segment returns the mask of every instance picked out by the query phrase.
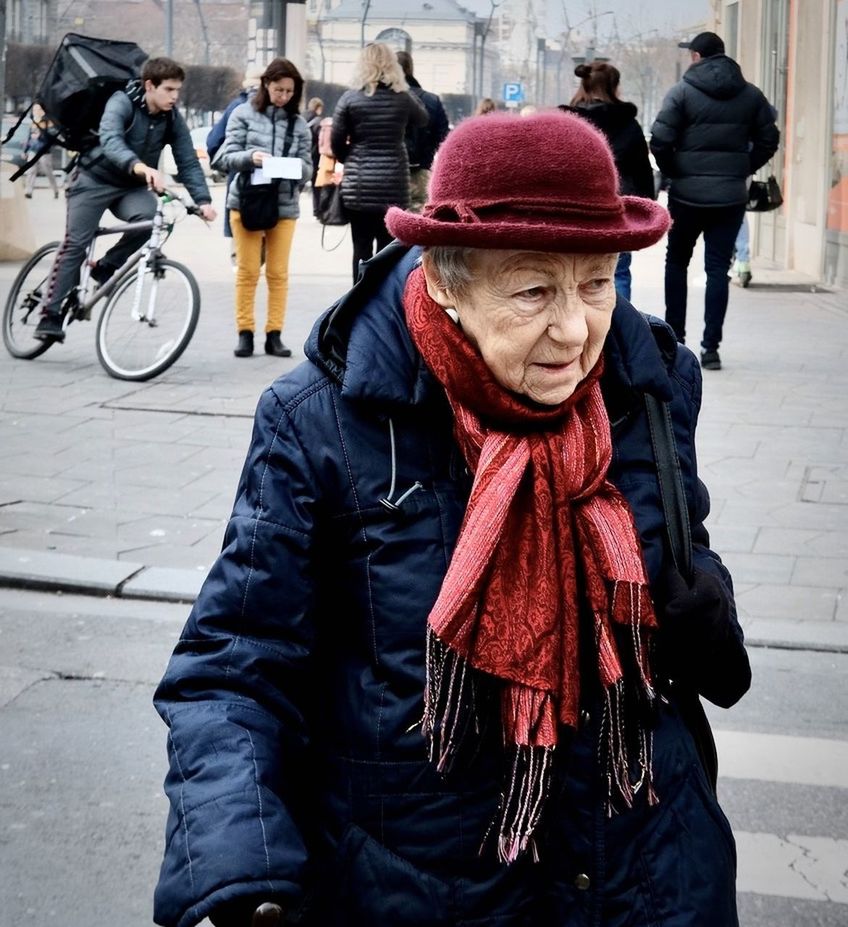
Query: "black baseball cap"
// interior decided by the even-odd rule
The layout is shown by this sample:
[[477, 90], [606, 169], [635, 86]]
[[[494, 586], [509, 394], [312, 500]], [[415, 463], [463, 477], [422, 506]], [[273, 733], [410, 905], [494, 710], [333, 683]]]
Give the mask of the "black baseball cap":
[[678, 43], [678, 47], [688, 49], [693, 52], [697, 52], [703, 58], [725, 54], [725, 46], [723, 40], [716, 34], [712, 32], [702, 32], [689, 41]]

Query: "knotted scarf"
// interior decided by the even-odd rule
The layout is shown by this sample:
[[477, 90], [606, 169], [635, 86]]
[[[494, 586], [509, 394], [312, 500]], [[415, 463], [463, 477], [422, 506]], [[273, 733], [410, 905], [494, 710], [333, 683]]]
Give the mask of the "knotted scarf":
[[550, 786], [553, 752], [560, 738], [560, 726], [577, 727], [581, 691], [579, 641], [582, 614], [589, 617], [595, 640], [582, 645], [591, 648], [604, 703], [600, 740], [611, 811], [620, 797], [628, 807], [636, 790], [646, 784], [649, 802], [657, 801], [651, 783], [651, 739], [641, 724], [637, 736], [625, 734], [623, 705], [628, 690], [645, 706], [655, 700], [647, 657], [648, 636], [656, 623], [634, 519], [626, 501], [606, 476], [612, 455], [610, 426], [600, 388], [601, 360], [566, 401], [555, 407], [540, 406], [503, 389], [460, 328], [428, 294], [422, 269], [412, 272], [403, 295], [407, 324], [424, 362], [445, 390], [454, 415], [455, 438], [475, 478], [448, 571], [428, 619], [425, 707], [422, 729], [433, 761], [441, 772], [449, 769], [468, 733], [480, 729], [481, 681], [490, 676], [498, 683], [503, 738], [513, 757], [496, 820], [499, 859], [512, 862], [529, 849], [538, 858], [534, 837]]

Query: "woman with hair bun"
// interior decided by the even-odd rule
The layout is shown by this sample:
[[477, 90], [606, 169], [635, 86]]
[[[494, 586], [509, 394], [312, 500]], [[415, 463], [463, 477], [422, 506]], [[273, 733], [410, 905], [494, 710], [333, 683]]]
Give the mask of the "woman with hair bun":
[[[568, 105], [560, 105], [560, 110], [573, 112], [593, 123], [606, 137], [610, 145], [620, 180], [620, 194], [656, 199], [653, 172], [649, 159], [647, 145], [643, 131], [636, 117], [638, 111], [636, 106], [619, 98], [620, 71], [608, 62], [594, 60], [577, 66], [574, 73], [582, 82]], [[631, 295], [630, 251], [621, 251], [615, 273], [616, 291], [629, 300]]]
[[384, 218], [390, 206], [408, 207], [410, 195], [410, 178], [405, 136], [407, 123], [423, 128], [429, 119], [425, 106], [410, 92], [401, 67], [393, 50], [383, 43], [372, 43], [363, 49], [357, 62], [352, 89], [343, 94], [334, 111], [331, 137], [333, 154], [344, 166], [341, 195], [350, 220], [353, 243], [353, 281], [358, 280], [360, 263], [369, 260], [375, 252], [386, 246], [393, 239], [385, 227]]

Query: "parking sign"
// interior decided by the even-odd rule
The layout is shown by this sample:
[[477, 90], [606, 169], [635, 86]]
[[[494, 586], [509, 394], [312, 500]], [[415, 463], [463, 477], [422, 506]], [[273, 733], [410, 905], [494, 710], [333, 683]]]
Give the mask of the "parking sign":
[[522, 83], [518, 82], [506, 82], [503, 86], [503, 99], [506, 104], [518, 104], [524, 102], [524, 88]]

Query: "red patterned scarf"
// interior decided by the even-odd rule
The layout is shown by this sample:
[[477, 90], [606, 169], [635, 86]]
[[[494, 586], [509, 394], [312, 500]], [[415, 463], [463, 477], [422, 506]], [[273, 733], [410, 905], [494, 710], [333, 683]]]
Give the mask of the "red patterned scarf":
[[582, 615], [591, 617], [598, 679], [606, 700], [601, 738], [611, 809], [618, 796], [629, 806], [635, 791], [645, 782], [650, 800], [655, 801], [650, 779], [650, 737], [641, 726], [634, 753], [633, 738], [624, 736], [623, 703], [627, 687], [651, 704], [654, 697], [647, 656], [647, 636], [656, 624], [635, 523], [627, 502], [606, 476], [611, 458], [610, 426], [600, 389], [601, 360], [566, 402], [551, 408], [530, 403], [500, 387], [481, 357], [447, 313], [429, 297], [421, 268], [410, 274], [403, 302], [411, 335], [426, 364], [444, 388], [455, 416], [455, 436], [475, 479], [450, 565], [428, 620], [427, 681], [423, 727], [432, 760], [440, 770], [448, 769], [464, 737], [478, 721], [480, 672], [498, 681], [504, 742], [514, 756], [497, 819], [499, 858], [510, 862], [529, 849], [535, 854], [533, 834], [541, 816], [550, 783], [552, 754], [559, 738], [559, 724], [576, 728], [580, 703], [579, 637]]

